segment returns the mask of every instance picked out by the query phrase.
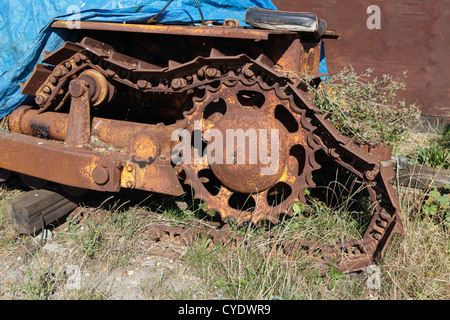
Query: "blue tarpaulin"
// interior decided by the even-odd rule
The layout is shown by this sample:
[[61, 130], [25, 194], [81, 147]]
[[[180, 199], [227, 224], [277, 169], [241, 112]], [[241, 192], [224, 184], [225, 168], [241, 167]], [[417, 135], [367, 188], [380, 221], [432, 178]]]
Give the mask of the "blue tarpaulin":
[[[24, 102], [27, 97], [21, 94], [19, 83], [26, 82], [33, 71], [35, 66], [42, 58], [43, 51], [53, 51], [62, 46], [65, 41], [71, 41], [74, 34], [71, 30], [49, 28], [54, 20], [119, 22], [149, 19], [157, 13], [167, 4], [168, 0], [23, 0], [0, 0], [0, 119]], [[222, 23], [225, 19], [236, 19], [240, 21], [241, 25], [246, 26], [244, 17], [246, 9], [254, 6], [277, 10], [270, 0], [198, 0], [202, 10], [205, 20], [215, 20]], [[197, 24], [202, 20], [194, 0], [174, 0], [166, 10], [157, 18], [160, 23], [174, 23]]]
[[[19, 83], [26, 81], [33, 71], [35, 66], [42, 58], [42, 51], [53, 51], [60, 47], [66, 41], [70, 40], [73, 33], [68, 30], [55, 30], [49, 27], [53, 20], [119, 22], [148, 19], [157, 13], [167, 4], [167, 0], [160, 1], [148, 0], [49, 0], [0, 0], [0, 119], [17, 107], [25, 100], [26, 96], [20, 94]], [[228, 18], [237, 19], [245, 26], [244, 14], [247, 8], [254, 6], [272, 9], [277, 9], [270, 0], [198, 0], [206, 20], [216, 20], [220, 22]], [[157, 20], [162, 23], [182, 23], [193, 24], [201, 21], [201, 17], [194, 0], [174, 0], [162, 15]]]

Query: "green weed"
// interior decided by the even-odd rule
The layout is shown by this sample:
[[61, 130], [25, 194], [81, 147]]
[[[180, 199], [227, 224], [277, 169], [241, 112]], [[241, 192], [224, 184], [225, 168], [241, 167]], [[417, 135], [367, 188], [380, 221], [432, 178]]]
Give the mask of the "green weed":
[[[384, 144], [390, 145], [405, 138], [405, 133], [420, 116], [419, 108], [415, 105], [406, 106], [404, 101], [398, 101], [398, 92], [405, 89], [405, 82], [395, 81], [391, 75], [384, 75], [380, 78], [372, 77], [373, 69], [369, 69], [360, 75], [345, 69], [330, 77], [330, 80], [321, 83], [319, 87], [309, 87], [313, 93], [316, 106], [320, 109], [331, 112], [331, 120], [341, 133], [349, 137], [356, 137], [361, 143], [373, 145]], [[406, 80], [406, 70], [403, 76]]]
[[432, 217], [436, 219], [437, 223], [442, 223], [448, 227], [450, 227], [450, 185], [444, 185], [444, 190], [440, 190], [435, 186], [431, 186], [426, 199], [422, 205], [422, 213], [426, 216]]
[[411, 158], [411, 163], [413, 164], [426, 166], [444, 169], [450, 169], [450, 147], [445, 145], [440, 140], [434, 140], [429, 143], [429, 145], [424, 147], [418, 146], [414, 154]]

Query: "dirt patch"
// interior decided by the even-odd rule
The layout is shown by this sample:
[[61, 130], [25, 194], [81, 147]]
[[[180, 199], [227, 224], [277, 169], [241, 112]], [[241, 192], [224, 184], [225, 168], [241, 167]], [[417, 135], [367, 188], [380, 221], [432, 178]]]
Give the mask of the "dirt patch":
[[[105, 239], [102, 247], [93, 257], [89, 257], [80, 245], [70, 240], [86, 231], [86, 227], [80, 227], [75, 235], [71, 229], [70, 239], [66, 239], [70, 226], [66, 223], [51, 231], [47, 230], [38, 236], [19, 236], [8, 245], [0, 248], [0, 299], [6, 300], [23, 299], [95, 299], [130, 300], [153, 299], [172, 299], [179, 298], [194, 299], [202, 292], [198, 289], [201, 285], [200, 278], [196, 277], [189, 266], [182, 259], [186, 248], [172, 243], [154, 242], [146, 242], [137, 237], [141, 242], [132, 242], [119, 234], [114, 246]], [[123, 250], [114, 251], [114, 247], [118, 248]], [[129, 249], [129, 255], [124, 251]]]

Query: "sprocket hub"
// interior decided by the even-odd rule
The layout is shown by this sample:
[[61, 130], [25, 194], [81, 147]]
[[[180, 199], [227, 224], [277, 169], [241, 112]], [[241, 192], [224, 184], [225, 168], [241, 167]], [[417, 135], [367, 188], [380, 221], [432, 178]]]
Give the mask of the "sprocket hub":
[[219, 157], [222, 163], [211, 163], [210, 167], [217, 178], [227, 187], [236, 192], [249, 193], [267, 190], [278, 182], [285, 171], [288, 158], [286, 141], [287, 131], [277, 119], [270, 117], [261, 109], [244, 108], [240, 111], [228, 112], [216, 122], [212, 129], [220, 131], [220, 141], [214, 141], [209, 143], [207, 148], [220, 144], [222, 153]]

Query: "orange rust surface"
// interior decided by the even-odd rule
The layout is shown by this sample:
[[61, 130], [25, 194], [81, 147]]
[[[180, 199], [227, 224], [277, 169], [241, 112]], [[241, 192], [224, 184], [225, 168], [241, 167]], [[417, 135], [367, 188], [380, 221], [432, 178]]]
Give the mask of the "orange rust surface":
[[[69, 147], [60, 142], [48, 141], [41, 139], [11, 132], [4, 131], [0, 131], [0, 149], [9, 151], [0, 153], [0, 162], [3, 168], [12, 171], [19, 172], [39, 178], [75, 187], [103, 191], [117, 192], [120, 188], [120, 162], [118, 156], [105, 155], [76, 148]], [[101, 185], [96, 184], [92, 177], [94, 169], [99, 166], [108, 171], [108, 181]]]
[[[89, 22], [83, 21], [78, 23], [81, 30], [121, 31], [124, 32], [147, 33], [173, 35], [180, 35], [195, 36], [210, 37], [233, 38], [246, 39], [263, 40], [267, 40], [271, 34], [296, 34], [288, 31], [262, 30], [238, 28], [233, 28], [217, 26], [209, 27], [185, 26], [173, 25], [169, 26], [163, 25], [122, 24], [118, 23], [94, 22]], [[53, 28], [68, 28], [68, 24], [67, 21], [55, 21], [52, 25]]]
[[[279, 51], [279, 58], [275, 61], [276, 67], [288, 72], [292, 72], [301, 74], [313, 75], [319, 73], [320, 55], [321, 45], [320, 41], [303, 40], [298, 34], [289, 41], [285, 39], [275, 39], [275, 52]], [[291, 43], [287, 46], [286, 48], [286, 43]]]

